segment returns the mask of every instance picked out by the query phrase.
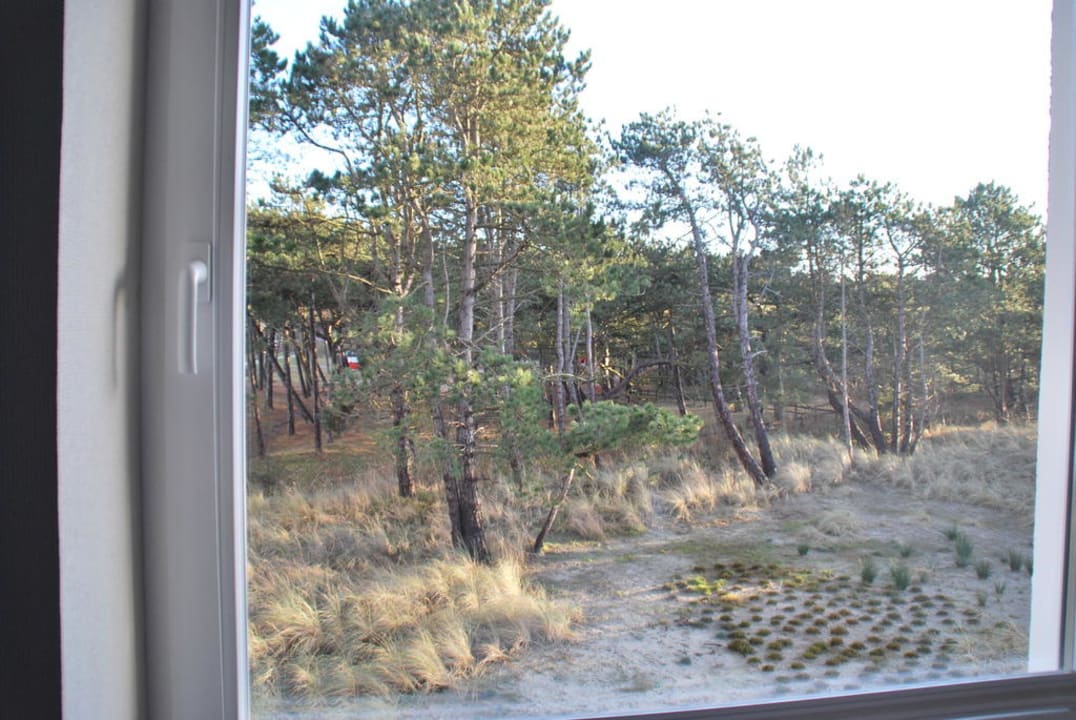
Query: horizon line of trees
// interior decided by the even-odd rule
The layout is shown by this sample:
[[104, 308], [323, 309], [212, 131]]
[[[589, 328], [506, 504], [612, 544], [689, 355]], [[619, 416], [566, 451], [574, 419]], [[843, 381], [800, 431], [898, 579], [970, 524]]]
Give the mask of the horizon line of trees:
[[[319, 449], [322, 431], [342, 432], [358, 410], [375, 404], [391, 409], [395, 472], [402, 497], [415, 492], [415, 454], [423, 449], [438, 459], [455, 544], [480, 560], [488, 559], [480, 497], [482, 454], [504, 465], [522, 491], [528, 463], [549, 461], [560, 468], [562, 503], [581, 462], [600, 462], [600, 454], [626, 445], [683, 444], [696, 438], [700, 424], [686, 412], [685, 386], [704, 386], [727, 444], [756, 484], [768, 483], [778, 469], [768, 436], [787, 404], [824, 398], [846, 443], [882, 453], [911, 454], [948, 396], [978, 394], [988, 398], [998, 423], [1030, 416], [1037, 391], [1044, 253], [1043, 223], [1006, 187], [983, 182], [945, 208], [921, 205], [892, 185], [859, 178], [842, 188], [820, 179], [821, 159], [801, 148], [780, 165], [765, 157], [757, 141], [710, 117], [685, 121], [670, 111], [641, 115], [614, 137], [598, 137], [577, 104], [589, 57], [565, 57], [567, 34], [544, 0], [352, 0], [340, 21], [324, 18], [320, 37], [288, 63], [272, 51], [273, 30], [257, 19], [253, 31], [251, 123], [264, 138], [291, 137], [319, 152], [327, 164], [299, 182], [278, 174], [272, 198], [252, 206], [247, 217], [251, 391], [271, 406], [275, 376], [283, 386], [291, 432], [297, 416], [313, 424]], [[646, 372], [667, 377], [678, 410], [629, 414], [618, 402]], [[356, 373], [318, 364], [319, 339], [332, 357], [359, 351], [363, 368]]]

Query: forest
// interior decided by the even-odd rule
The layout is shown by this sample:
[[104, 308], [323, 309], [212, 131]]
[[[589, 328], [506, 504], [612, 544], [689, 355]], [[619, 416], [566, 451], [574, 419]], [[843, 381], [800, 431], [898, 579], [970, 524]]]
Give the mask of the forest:
[[[268, 147], [276, 137], [296, 140], [320, 166], [301, 178], [281, 164], [268, 193], [248, 207], [249, 426], [256, 508], [300, 481], [271, 463], [276, 447], [301, 436], [304, 468], [326, 454], [344, 458], [362, 437], [361, 466], [391, 480], [391, 492], [373, 502], [386, 515], [444, 527], [443, 548], [473, 559], [476, 573], [509, 557], [538, 557], [576, 497], [596, 494], [598, 474], [664, 453], [703, 472], [733, 474], [745, 491], [772, 498], [790, 489], [790, 438], [829, 442], [838, 477], [878, 461], [934, 463], [927, 440], [958, 426], [1020, 429], [1032, 424], [1037, 400], [1045, 242], [1043, 223], [1009, 188], [987, 179], [943, 207], [924, 204], [884, 179], [861, 177], [842, 185], [827, 179], [821, 154], [799, 147], [788, 158], [770, 158], [754, 137], [712, 115], [682, 119], [674, 109], [647, 109], [614, 134], [579, 109], [590, 58], [566, 56], [567, 29], [549, 13], [546, 0], [353, 0], [339, 20], [323, 19], [321, 36], [289, 60], [274, 52], [275, 32], [259, 19], [253, 26], [250, 122]], [[263, 652], [261, 681], [301, 695], [293, 638], [272, 650], [266, 620], [251, 653]], [[389, 564], [443, 558], [427, 549], [391, 552]], [[625, 532], [645, 532], [647, 511], [636, 520], [603, 520]], [[377, 688], [422, 689], [438, 682], [382, 680]], [[304, 601], [323, 615], [325, 587]], [[354, 680], [341, 694], [378, 692]], [[310, 662], [334, 652], [317, 646], [308, 647]], [[505, 533], [512, 512], [526, 531]], [[254, 627], [268, 615], [252, 608]]]

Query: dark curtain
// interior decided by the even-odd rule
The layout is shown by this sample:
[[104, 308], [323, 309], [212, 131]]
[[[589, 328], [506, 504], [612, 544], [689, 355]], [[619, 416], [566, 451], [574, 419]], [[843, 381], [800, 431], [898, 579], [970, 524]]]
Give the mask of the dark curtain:
[[63, 49], [63, 2], [54, 0], [0, 1], [0, 346], [0, 718], [59, 718], [61, 714], [56, 390], [58, 211]]

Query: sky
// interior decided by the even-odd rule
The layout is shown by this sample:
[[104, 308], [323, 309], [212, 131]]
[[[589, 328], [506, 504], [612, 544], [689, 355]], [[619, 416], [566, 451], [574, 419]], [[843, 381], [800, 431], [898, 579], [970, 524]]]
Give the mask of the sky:
[[[1045, 212], [1048, 146], [1050, 1], [1042, 0], [553, 0], [551, 10], [571, 32], [569, 55], [590, 49], [592, 65], [581, 101], [588, 116], [605, 120], [611, 132], [640, 114], [674, 107], [683, 119], [699, 118], [709, 110], [747, 136], [757, 137], [766, 155], [779, 162], [799, 143], [823, 155], [823, 172], [841, 184], [860, 174], [881, 181], [892, 181], [916, 200], [941, 205], [969, 192], [978, 182], [994, 181], [1012, 188], [1023, 203]], [[256, 0], [252, 13], [263, 17], [282, 36], [276, 47], [286, 57], [316, 38], [320, 16], [339, 14], [346, 0]]]

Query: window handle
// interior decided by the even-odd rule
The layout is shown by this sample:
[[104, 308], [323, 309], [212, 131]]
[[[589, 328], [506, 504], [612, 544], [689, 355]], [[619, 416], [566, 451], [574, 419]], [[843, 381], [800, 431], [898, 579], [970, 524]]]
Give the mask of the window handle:
[[182, 374], [197, 374], [197, 342], [198, 332], [197, 323], [199, 302], [208, 302], [208, 266], [204, 260], [198, 259], [189, 262], [186, 268], [184, 288], [185, 297], [181, 301], [186, 309], [186, 316], [181, 324], [181, 352], [180, 365]]

